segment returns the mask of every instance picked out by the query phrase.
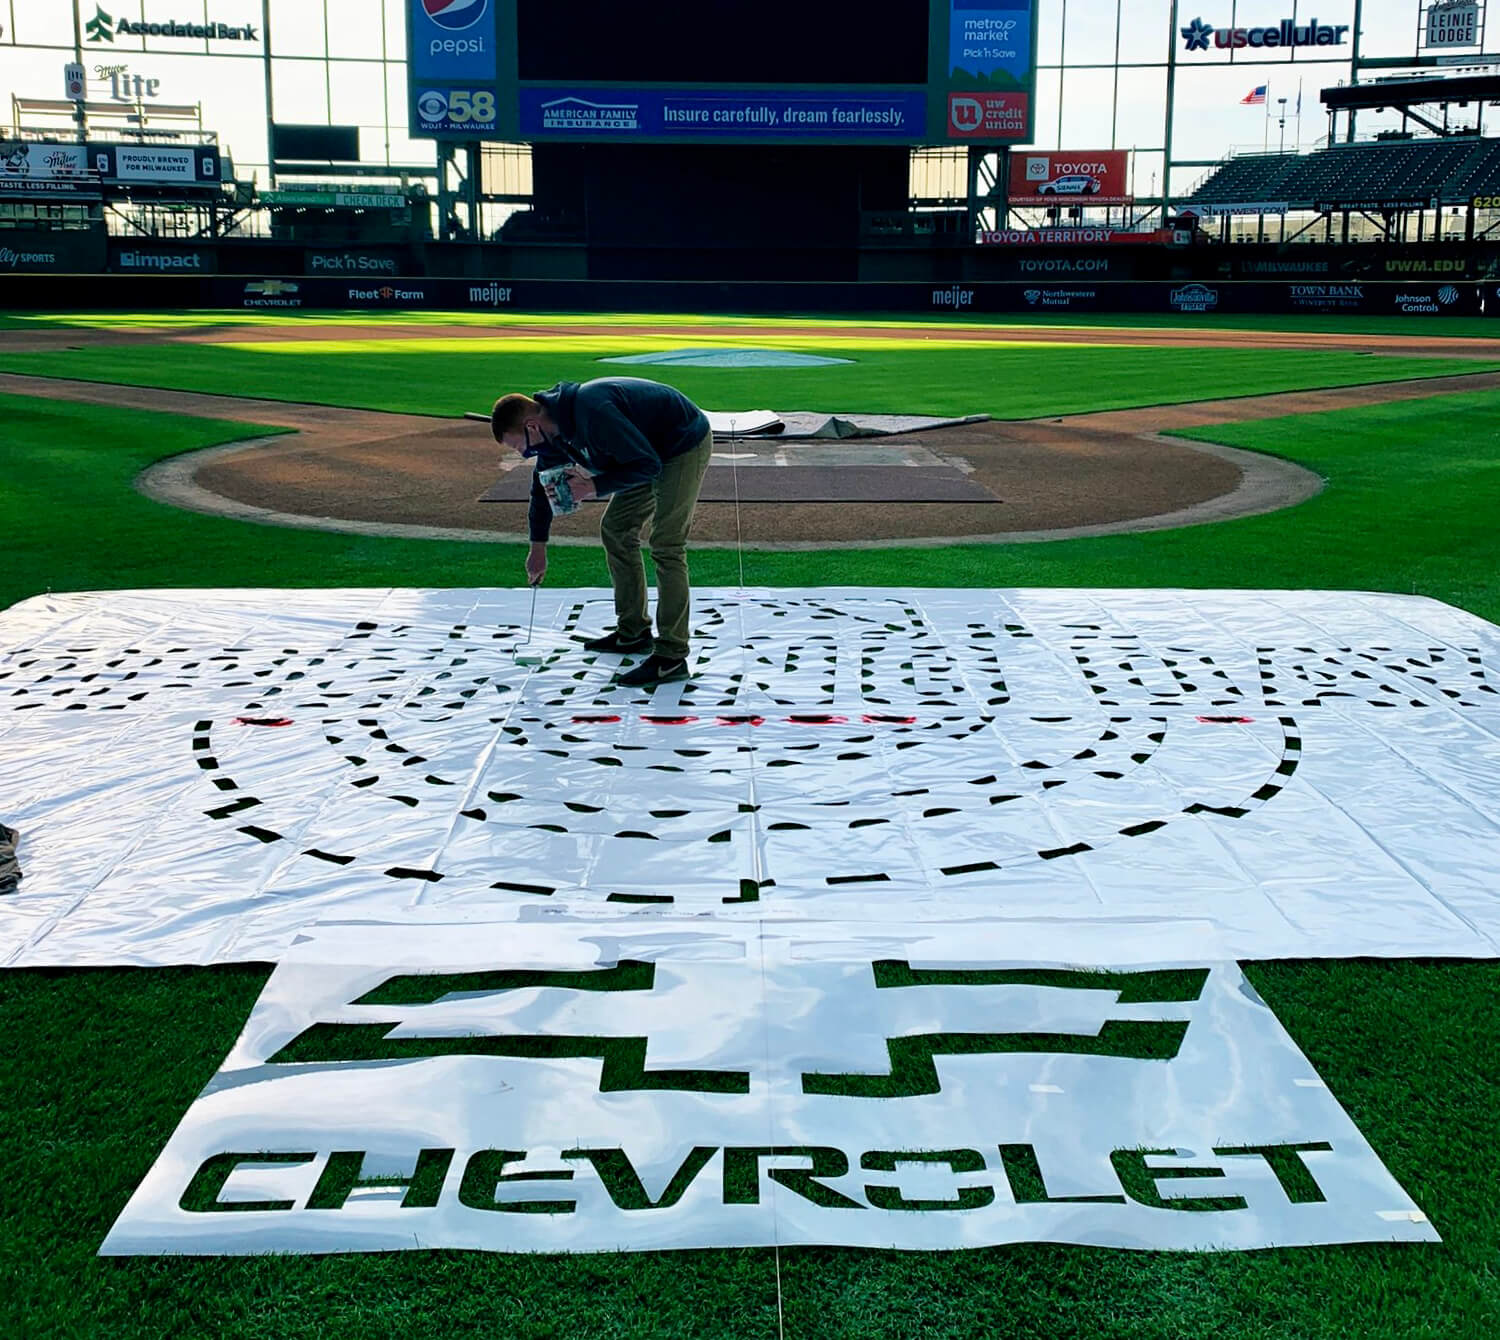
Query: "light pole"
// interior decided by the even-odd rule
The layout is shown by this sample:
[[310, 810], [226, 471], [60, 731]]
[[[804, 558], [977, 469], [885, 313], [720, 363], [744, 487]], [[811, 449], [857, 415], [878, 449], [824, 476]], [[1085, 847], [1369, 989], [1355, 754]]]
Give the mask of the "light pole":
[[1279, 110], [1279, 130], [1280, 134], [1279, 143], [1279, 153], [1284, 153], [1285, 106], [1288, 98], [1282, 97], [1277, 99]]

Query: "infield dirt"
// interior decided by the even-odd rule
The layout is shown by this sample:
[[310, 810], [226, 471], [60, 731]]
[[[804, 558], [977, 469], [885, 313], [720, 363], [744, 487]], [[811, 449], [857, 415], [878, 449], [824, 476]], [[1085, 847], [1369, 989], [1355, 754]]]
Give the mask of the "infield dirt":
[[[1474, 374], [1103, 412], [1053, 419], [985, 422], [888, 437], [881, 443], [919, 447], [990, 493], [989, 502], [927, 503], [896, 501], [850, 505], [839, 496], [839, 465], [824, 468], [808, 502], [744, 503], [700, 502], [694, 520], [693, 541], [799, 547], [847, 544], [1027, 540], [1156, 528], [1268, 511], [1308, 498], [1321, 481], [1290, 463], [1162, 436], [1175, 429], [1335, 410], [1405, 399], [1500, 388], [1500, 372]], [[503, 470], [527, 467], [502, 453], [480, 422], [2, 374], [0, 391], [255, 423], [295, 430], [293, 434], [241, 448], [216, 448], [175, 464], [167, 484], [157, 477], [147, 490], [164, 501], [235, 515], [261, 508], [261, 519], [314, 518], [333, 530], [348, 522], [363, 532], [420, 527], [500, 540], [524, 538], [526, 503], [477, 501]], [[33, 351], [102, 344], [453, 338], [619, 334], [753, 338], [793, 334], [830, 336], [826, 326], [603, 326], [582, 322], [541, 326], [340, 326], [300, 321], [278, 326], [0, 332], [0, 349]], [[838, 327], [839, 336], [957, 341], [1015, 339], [1036, 343], [1332, 349], [1401, 356], [1494, 357], [1496, 343], [1487, 339], [1256, 331], [914, 326], [898, 328]], [[564, 542], [593, 539], [598, 512], [587, 509], [557, 522], [553, 535]]]

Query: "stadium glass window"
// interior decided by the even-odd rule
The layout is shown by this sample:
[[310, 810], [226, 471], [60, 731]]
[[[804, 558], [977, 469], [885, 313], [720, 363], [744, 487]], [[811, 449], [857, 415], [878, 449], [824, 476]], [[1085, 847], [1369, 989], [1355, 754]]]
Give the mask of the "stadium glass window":
[[[328, 54], [326, 35], [326, 18], [324, 0], [269, 0], [268, 32], [272, 56], [324, 57]], [[281, 108], [277, 106], [278, 119], [282, 118]]]
[[325, 0], [328, 49], [330, 57], [337, 59], [379, 59], [383, 57], [385, 44], [380, 0]]

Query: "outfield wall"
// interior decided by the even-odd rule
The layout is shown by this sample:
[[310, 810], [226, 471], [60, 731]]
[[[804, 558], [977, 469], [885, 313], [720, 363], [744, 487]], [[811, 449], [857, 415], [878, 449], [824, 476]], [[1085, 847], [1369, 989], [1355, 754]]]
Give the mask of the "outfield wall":
[[1132, 240], [1136, 235], [1096, 229], [1009, 230], [983, 245], [961, 245], [950, 235], [870, 239], [858, 247], [729, 246], [714, 251], [546, 242], [503, 244], [205, 237], [183, 239], [109, 236], [101, 226], [87, 229], [0, 229], [0, 290], [13, 275], [254, 276], [344, 280], [359, 284], [398, 279], [557, 280], [607, 282], [790, 284], [1066, 284], [1251, 281], [1293, 283], [1396, 281], [1482, 282], [1500, 279], [1500, 241], [1348, 244], [1310, 241], [1222, 244], [1182, 230], [1169, 236], [1195, 238], [1188, 243]]
[[380, 276], [372, 279], [172, 272], [137, 275], [84, 274], [8, 275], [0, 283], [0, 309], [16, 311], [187, 310], [343, 311], [350, 310], [774, 313], [864, 313], [978, 315], [1033, 313], [1168, 314], [1188, 319], [1207, 314], [1500, 316], [1500, 282], [1313, 279], [1291, 282], [1234, 280], [1205, 282], [1038, 281], [1034, 283], [884, 283], [668, 282]]

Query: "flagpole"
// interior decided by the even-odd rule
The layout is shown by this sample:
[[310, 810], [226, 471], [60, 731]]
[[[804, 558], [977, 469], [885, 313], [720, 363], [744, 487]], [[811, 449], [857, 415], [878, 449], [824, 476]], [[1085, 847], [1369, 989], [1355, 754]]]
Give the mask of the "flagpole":
[[1268, 152], [1270, 91], [1269, 79], [1265, 87], [1265, 97], [1264, 101], [1265, 113], [1263, 124], [1263, 152]]
[[1300, 154], [1300, 119], [1302, 96], [1302, 90], [1303, 79], [1299, 75], [1299, 81], [1295, 116], [1296, 146], [1297, 153]]

